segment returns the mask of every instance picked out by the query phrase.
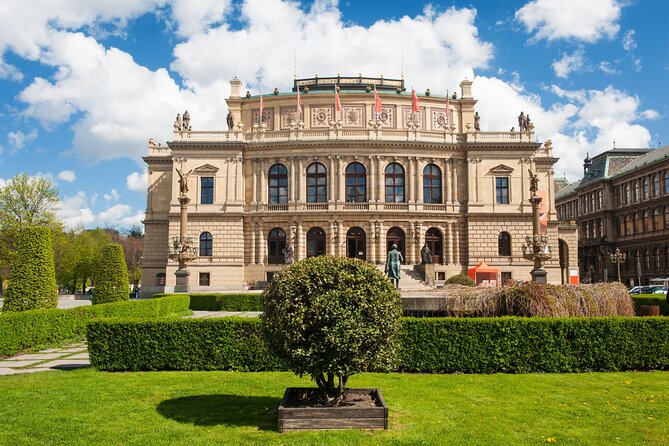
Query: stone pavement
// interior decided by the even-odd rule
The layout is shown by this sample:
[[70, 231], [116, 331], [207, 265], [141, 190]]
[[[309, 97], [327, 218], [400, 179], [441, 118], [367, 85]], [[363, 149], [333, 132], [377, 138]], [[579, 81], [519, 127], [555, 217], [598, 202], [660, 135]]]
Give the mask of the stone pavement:
[[4, 359], [0, 359], [0, 375], [9, 375], [23, 373], [31, 373], [55, 370], [64, 370], [91, 366], [85, 341], [63, 347], [44, 350], [34, 353], [24, 354]]
[[241, 317], [246, 317], [248, 318], [253, 317], [257, 317], [262, 313], [255, 311], [206, 311], [193, 311], [191, 316], [188, 316], [188, 318], [209, 318], [228, 317], [232, 316]]

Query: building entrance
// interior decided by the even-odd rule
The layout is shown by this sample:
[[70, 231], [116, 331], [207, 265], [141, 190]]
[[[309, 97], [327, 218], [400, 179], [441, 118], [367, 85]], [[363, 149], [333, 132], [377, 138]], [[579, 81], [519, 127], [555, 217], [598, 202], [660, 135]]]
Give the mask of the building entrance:
[[363, 229], [358, 227], [354, 227], [349, 229], [346, 236], [347, 238], [347, 257], [352, 258], [357, 258], [362, 260], [366, 260], [366, 235]]

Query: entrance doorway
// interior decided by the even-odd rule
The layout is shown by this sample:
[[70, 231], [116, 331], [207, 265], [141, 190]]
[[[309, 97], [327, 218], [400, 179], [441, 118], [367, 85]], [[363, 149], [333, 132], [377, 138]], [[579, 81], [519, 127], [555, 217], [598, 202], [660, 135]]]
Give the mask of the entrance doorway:
[[432, 254], [432, 264], [442, 264], [443, 262], [442, 251], [443, 253], [443, 238], [441, 233], [439, 229], [435, 228], [429, 228], [426, 233], [425, 240]]
[[326, 249], [326, 244], [325, 233], [323, 229], [318, 227], [310, 229], [307, 234], [307, 258], [325, 255]]
[[393, 227], [388, 230], [386, 238], [387, 246], [386, 250], [386, 254], [392, 249], [392, 245], [395, 244], [399, 247], [398, 248], [406, 262], [405, 247], [405, 233], [401, 228], [397, 227]]
[[347, 257], [352, 258], [357, 258], [362, 260], [366, 260], [366, 236], [365, 232], [362, 228], [358, 227], [353, 227], [348, 230], [346, 235], [347, 243]]

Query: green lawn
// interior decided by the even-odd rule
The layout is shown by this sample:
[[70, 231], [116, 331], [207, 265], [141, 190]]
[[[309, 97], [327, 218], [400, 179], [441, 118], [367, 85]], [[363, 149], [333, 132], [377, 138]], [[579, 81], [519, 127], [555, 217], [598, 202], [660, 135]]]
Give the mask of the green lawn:
[[424, 445], [534, 445], [554, 443], [561, 445], [669, 445], [669, 372], [568, 374], [489, 375], [446, 375], [368, 374], [352, 377], [350, 384], [355, 387], [380, 387], [390, 409], [390, 429], [386, 431], [339, 431], [277, 434], [276, 429], [277, 407], [286, 386], [310, 385], [309, 380], [286, 373], [189, 372], [104, 373], [88, 369], [0, 377], [0, 445], [56, 444], [77, 445], [256, 445]]

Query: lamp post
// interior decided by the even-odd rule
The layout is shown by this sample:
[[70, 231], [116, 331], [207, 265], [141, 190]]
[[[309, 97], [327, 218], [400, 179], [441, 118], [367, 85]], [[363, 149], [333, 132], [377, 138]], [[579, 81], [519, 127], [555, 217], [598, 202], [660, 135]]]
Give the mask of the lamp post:
[[179, 293], [189, 293], [189, 278], [190, 272], [187, 268], [187, 262], [194, 260], [197, 257], [192, 238], [187, 236], [187, 218], [188, 204], [191, 200], [187, 197], [188, 187], [188, 176], [190, 172], [184, 173], [183, 168], [184, 158], [175, 159], [173, 160], [180, 163], [181, 169], [176, 169], [179, 176], [180, 193], [178, 200], [180, 204], [180, 235], [172, 239], [172, 249], [169, 258], [178, 262], [178, 269], [175, 271], [176, 281], [174, 292]]
[[540, 230], [540, 217], [539, 212], [542, 198], [537, 195], [538, 187], [538, 176], [530, 171], [530, 190], [532, 194], [529, 200], [532, 207], [532, 218], [533, 232], [532, 236], [526, 236], [526, 242], [523, 246], [523, 258], [534, 261], [534, 266], [531, 272], [532, 282], [543, 283], [547, 283], [547, 272], [542, 268], [545, 261], [551, 258], [551, 248], [548, 244], [548, 239], [547, 235], [541, 235]]
[[626, 254], [622, 253], [618, 247], [617, 246], [615, 252], [611, 253], [610, 256], [610, 261], [613, 263], [617, 265], [617, 273], [618, 281], [621, 282], [621, 276], [620, 265], [626, 261]]

